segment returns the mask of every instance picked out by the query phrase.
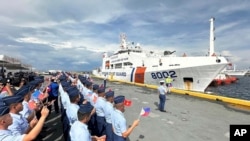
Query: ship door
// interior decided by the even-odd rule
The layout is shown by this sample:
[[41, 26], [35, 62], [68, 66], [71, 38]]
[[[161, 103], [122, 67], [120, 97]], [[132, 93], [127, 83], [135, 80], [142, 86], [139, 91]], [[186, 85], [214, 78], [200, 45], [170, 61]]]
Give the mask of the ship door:
[[142, 83], [143, 84], [144, 83], [144, 79], [146, 67], [137, 67], [136, 70], [135, 75], [134, 82], [138, 83]]
[[184, 85], [186, 90], [192, 90], [193, 88], [193, 78], [189, 77], [185, 77], [183, 78], [184, 82]]

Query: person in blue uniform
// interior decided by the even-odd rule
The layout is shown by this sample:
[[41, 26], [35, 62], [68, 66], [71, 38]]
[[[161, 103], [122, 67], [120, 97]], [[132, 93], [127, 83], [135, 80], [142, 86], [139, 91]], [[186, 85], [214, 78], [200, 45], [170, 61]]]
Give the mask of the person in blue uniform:
[[105, 109], [105, 113], [106, 127], [105, 132], [106, 130], [106, 141], [113, 141], [113, 131], [112, 126], [111, 115], [114, 110], [114, 104], [113, 106], [114, 96], [114, 91], [108, 91], [108, 93], [107, 91], [105, 95], [106, 101], [107, 101], [104, 109]]
[[93, 111], [93, 106], [90, 104], [82, 104], [79, 109], [77, 113], [78, 119], [76, 122], [75, 121], [71, 127], [70, 132], [71, 141], [97, 141], [101, 140], [100, 141], [105, 138], [105, 135], [101, 137], [93, 136], [91, 136], [89, 132], [87, 123], [88, 123], [91, 117], [91, 115]]
[[[57, 82], [55, 77], [52, 77], [51, 82], [52, 83], [48, 86], [50, 89], [48, 100], [49, 102], [54, 101], [53, 103], [54, 107], [56, 113], [59, 113], [58, 97], [59, 93], [58, 94], [59, 88], [59, 86]], [[48, 107], [51, 112], [52, 105], [50, 105], [49, 107], [48, 105]]]
[[162, 112], [166, 112], [166, 110], [164, 110], [164, 109], [166, 98], [167, 91], [165, 86], [164, 85], [164, 81], [162, 81], [164, 80], [160, 81], [160, 86], [158, 87], [159, 101], [159, 110]]
[[8, 128], [12, 123], [13, 122], [12, 118], [9, 113], [9, 106], [5, 106], [8, 105], [4, 102], [0, 102], [0, 137], [0, 141], [30, 141], [35, 139], [36, 137], [40, 132], [41, 131], [46, 118], [47, 117], [49, 112], [47, 108], [45, 107], [43, 107], [41, 113], [41, 117], [33, 129], [27, 134], [14, 135]]
[[105, 88], [102, 87], [98, 89], [98, 96], [95, 106], [96, 110], [96, 114], [97, 130], [97, 136], [99, 136], [104, 135], [106, 131], [105, 130], [106, 121], [105, 120], [105, 108], [106, 104], [105, 93]]
[[113, 131], [114, 132], [113, 136], [113, 140], [116, 141], [126, 141], [126, 139], [132, 132], [137, 125], [138, 127], [139, 121], [139, 119], [135, 120], [131, 126], [132, 127], [127, 128], [126, 121], [126, 120], [123, 113], [125, 112], [125, 108], [124, 104], [125, 98], [124, 96], [116, 96], [114, 99], [115, 109], [111, 116]]

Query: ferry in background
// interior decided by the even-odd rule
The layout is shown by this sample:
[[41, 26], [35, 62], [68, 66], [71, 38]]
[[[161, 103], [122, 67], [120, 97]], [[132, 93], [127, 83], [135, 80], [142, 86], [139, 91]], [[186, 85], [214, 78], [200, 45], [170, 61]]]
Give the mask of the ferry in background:
[[233, 69], [231, 64], [230, 67], [226, 67], [222, 72], [226, 74], [231, 76], [242, 77], [246, 75], [248, 71], [249, 70], [236, 70], [236, 65], [233, 65]]
[[117, 80], [137, 83], [155, 85], [159, 85], [159, 81], [163, 80], [169, 76], [173, 79], [172, 86], [177, 89], [189, 90], [194, 91], [204, 92], [207, 87], [213, 80], [229, 63], [226, 58], [221, 56], [217, 56], [214, 52], [214, 18], [210, 18], [210, 44], [209, 55], [205, 56], [189, 56], [185, 55], [181, 56], [177, 56], [173, 53], [176, 51], [164, 51], [160, 52], [154, 51], [149, 51], [143, 50], [139, 44], [128, 43], [124, 34], [121, 35], [121, 42], [120, 49], [109, 57], [108, 53], [104, 53], [102, 62], [102, 66], [97, 70], [93, 70], [93, 75], [103, 78], [107, 76], [112, 80]]

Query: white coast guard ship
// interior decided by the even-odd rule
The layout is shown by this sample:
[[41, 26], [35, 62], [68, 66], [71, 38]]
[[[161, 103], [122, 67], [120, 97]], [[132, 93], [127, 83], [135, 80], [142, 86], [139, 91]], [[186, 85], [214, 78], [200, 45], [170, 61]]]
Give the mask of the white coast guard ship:
[[210, 50], [208, 56], [193, 57], [187, 56], [181, 56], [179, 57], [173, 54], [175, 52], [166, 51], [161, 53], [157, 53], [154, 51], [147, 51], [142, 49], [139, 45], [133, 46], [127, 43], [125, 35], [121, 35], [121, 45], [119, 50], [115, 53], [109, 56], [107, 53], [104, 53], [102, 65], [99, 70], [93, 70], [93, 74], [99, 77], [103, 77], [108, 76], [109, 79], [126, 81], [145, 84], [158, 85], [160, 80], [163, 80], [169, 76], [174, 80], [172, 84], [174, 88], [181, 89], [204, 92], [207, 87], [216, 76], [220, 72], [225, 68], [228, 63], [228, 61], [223, 57], [216, 56], [214, 52], [214, 27], [213, 23], [215, 18], [210, 18]]

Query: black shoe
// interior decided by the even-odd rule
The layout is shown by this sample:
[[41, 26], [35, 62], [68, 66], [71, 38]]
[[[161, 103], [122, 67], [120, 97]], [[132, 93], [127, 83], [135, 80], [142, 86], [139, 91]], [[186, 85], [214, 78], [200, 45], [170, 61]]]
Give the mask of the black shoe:
[[166, 110], [159, 110], [162, 112], [166, 112]]

